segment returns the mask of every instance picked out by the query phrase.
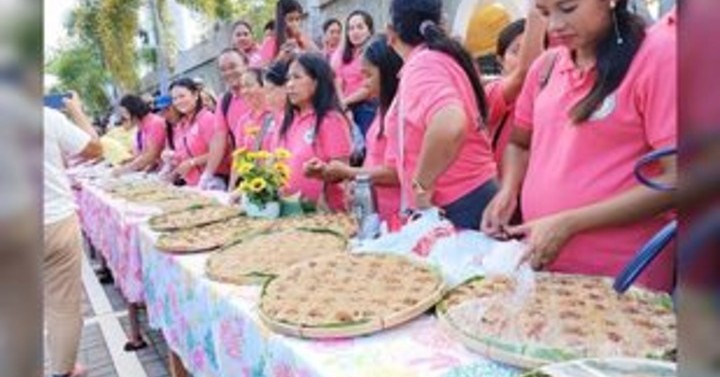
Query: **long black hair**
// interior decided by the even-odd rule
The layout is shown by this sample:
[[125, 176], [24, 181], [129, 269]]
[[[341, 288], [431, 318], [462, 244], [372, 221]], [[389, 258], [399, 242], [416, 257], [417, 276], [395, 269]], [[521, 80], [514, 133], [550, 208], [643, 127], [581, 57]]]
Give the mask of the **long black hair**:
[[[327, 61], [321, 54], [315, 53], [302, 53], [292, 58], [288, 65], [296, 62], [302, 66], [304, 70], [316, 83], [316, 88], [312, 98], [312, 105], [315, 112], [316, 119], [314, 135], [318, 135], [320, 126], [325, 116], [332, 111], [342, 112], [339, 99], [334, 82], [334, 75], [332, 69]], [[286, 108], [285, 115], [280, 132], [281, 137], [285, 137], [286, 134], [294, 120], [295, 114], [299, 109], [288, 100]]]
[[297, 12], [303, 13], [302, 5], [296, 0], [278, 0], [276, 5], [275, 28], [276, 34], [275, 32], [276, 44], [274, 54], [278, 54], [282, 45], [287, 41], [287, 26], [285, 17], [288, 13]]
[[[185, 77], [176, 80], [171, 83], [169, 89], [171, 90], [176, 87], [182, 87], [187, 89], [193, 93], [198, 95], [195, 107], [190, 118], [189, 124], [194, 123], [198, 113], [203, 109], [203, 103], [201, 94], [202, 88], [196, 81], [190, 78]], [[186, 116], [186, 114], [182, 114], [182, 116]]]
[[122, 97], [120, 101], [120, 106], [124, 107], [128, 112], [131, 116], [139, 120], [143, 118], [151, 112], [151, 107], [140, 96], [129, 94]]
[[480, 80], [478, 70], [471, 56], [459, 42], [447, 36], [440, 26], [442, 18], [442, 0], [392, 0], [390, 9], [392, 26], [402, 42], [413, 47], [424, 43], [431, 50], [441, 52], [453, 58], [456, 63], [462, 68], [470, 82], [475, 95], [478, 108], [483, 120], [487, 119], [487, 101]]
[[609, 27], [610, 32], [596, 45], [596, 64], [597, 78], [590, 92], [571, 109], [570, 114], [572, 119], [575, 124], [581, 123], [588, 120], [608, 95], [615, 91], [621, 84], [629, 70], [632, 62], [645, 37], [645, 25], [642, 19], [628, 10], [627, 5], [627, 0], [618, 0], [615, 8], [611, 10], [611, 17], [615, 17], [617, 25], [617, 32], [613, 25]]
[[266, 82], [270, 82], [276, 86], [284, 86], [287, 82], [288, 62], [278, 60], [269, 65], [265, 70], [264, 74], [264, 78]]
[[350, 22], [351, 19], [356, 16], [360, 16], [368, 28], [370, 33], [370, 37], [375, 33], [373, 17], [368, 13], [362, 10], [355, 10], [350, 13], [346, 19], [345, 24], [345, 38], [343, 50], [342, 60], [343, 64], [348, 64], [353, 60], [353, 56], [356, 48], [360, 48], [363, 46], [353, 46], [349, 36]]
[[388, 45], [387, 36], [384, 34], [378, 34], [368, 45], [364, 51], [363, 58], [368, 62], [378, 68], [380, 75], [380, 92], [379, 101], [380, 131], [377, 138], [381, 138], [384, 133], [384, 118], [387, 113], [396, 94], [399, 83], [398, 74], [403, 64], [402, 58]]
[[513, 21], [502, 29], [498, 36], [496, 47], [496, 54], [498, 58], [502, 59], [506, 53], [509, 48], [516, 39], [524, 33], [526, 25], [526, 21], [524, 18]]

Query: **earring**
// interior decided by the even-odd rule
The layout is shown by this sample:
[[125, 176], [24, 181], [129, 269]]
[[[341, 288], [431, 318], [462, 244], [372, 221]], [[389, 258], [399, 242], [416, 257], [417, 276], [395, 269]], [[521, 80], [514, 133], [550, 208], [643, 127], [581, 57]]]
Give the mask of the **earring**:
[[614, 3], [611, 3], [612, 8], [613, 6], [612, 15], [613, 21], [616, 38], [616, 42], [618, 45], [622, 45], [624, 41], [621, 34], [617, 17], [617, 12], [614, 11]]

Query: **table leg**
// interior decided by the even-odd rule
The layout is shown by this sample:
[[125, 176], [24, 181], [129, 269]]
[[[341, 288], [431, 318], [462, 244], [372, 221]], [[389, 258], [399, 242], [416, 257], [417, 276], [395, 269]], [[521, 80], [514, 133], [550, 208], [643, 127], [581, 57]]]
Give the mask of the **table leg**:
[[168, 362], [169, 366], [169, 370], [171, 377], [189, 377], [189, 375], [182, 363], [179, 357], [173, 352], [169, 350]]

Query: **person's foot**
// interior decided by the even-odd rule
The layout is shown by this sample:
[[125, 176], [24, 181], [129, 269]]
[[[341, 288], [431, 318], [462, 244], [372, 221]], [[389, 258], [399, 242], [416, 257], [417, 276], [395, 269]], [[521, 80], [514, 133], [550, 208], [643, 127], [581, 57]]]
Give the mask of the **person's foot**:
[[129, 352], [133, 352], [147, 347], [148, 345], [144, 339], [140, 339], [139, 341], [130, 341], [126, 343], [124, 347], [124, 351]]
[[51, 375], [54, 377], [85, 377], [87, 376], [87, 372], [86, 368], [82, 365], [80, 364], [76, 364], [72, 372], [71, 373], [61, 374], [57, 374]]
[[97, 272], [98, 279], [100, 283], [105, 285], [112, 284], [114, 283], [114, 279], [109, 269], [105, 268]]
[[76, 364], [74, 369], [72, 373], [68, 376], [73, 377], [85, 377], [88, 375], [87, 370], [84, 366], [80, 364]]

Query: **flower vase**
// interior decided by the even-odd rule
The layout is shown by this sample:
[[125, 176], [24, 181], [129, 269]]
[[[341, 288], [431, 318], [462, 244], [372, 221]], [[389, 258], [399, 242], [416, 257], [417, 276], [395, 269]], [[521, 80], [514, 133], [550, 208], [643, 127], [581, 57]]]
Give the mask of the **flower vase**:
[[280, 203], [276, 201], [260, 204], [255, 203], [250, 201], [245, 198], [244, 203], [246, 213], [248, 217], [256, 218], [269, 219], [275, 219], [280, 216], [281, 208]]

